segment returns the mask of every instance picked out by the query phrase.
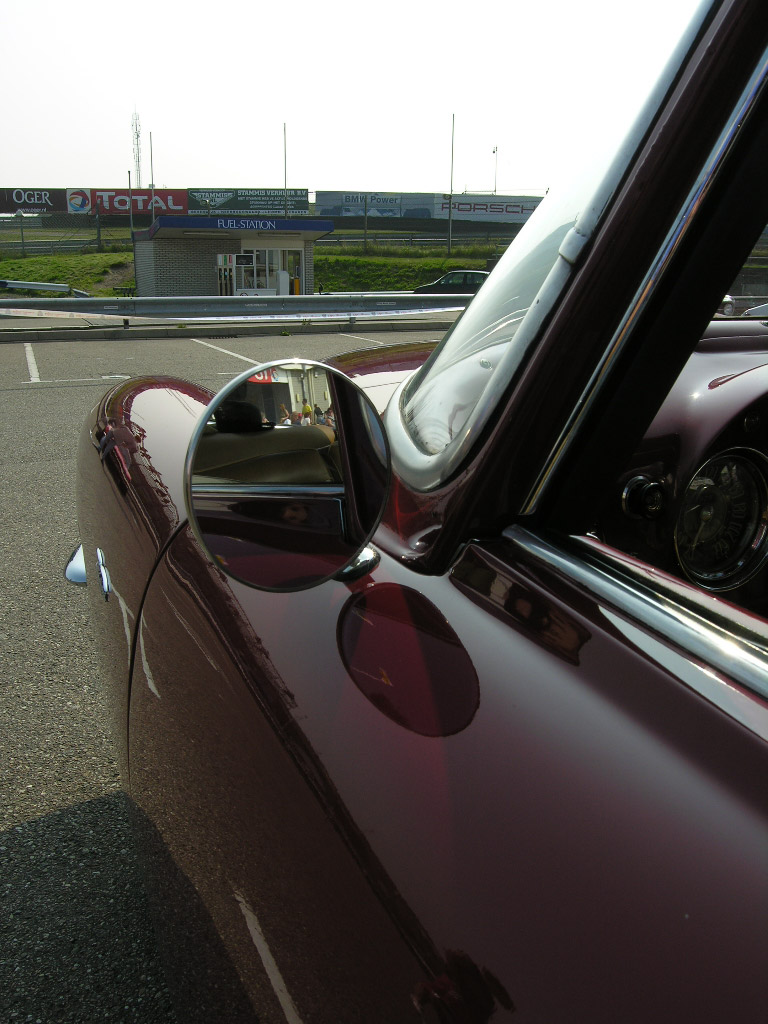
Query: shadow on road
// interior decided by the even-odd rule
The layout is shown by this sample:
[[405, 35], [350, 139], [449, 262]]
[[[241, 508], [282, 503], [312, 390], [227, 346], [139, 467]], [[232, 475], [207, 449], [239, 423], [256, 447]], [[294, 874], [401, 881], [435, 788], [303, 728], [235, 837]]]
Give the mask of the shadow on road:
[[29, 821], [0, 834], [0, 1018], [5, 1024], [26, 1021], [54, 1024], [109, 1022], [152, 1024], [177, 1024], [158, 956], [131, 832], [129, 801], [123, 794], [113, 794]]

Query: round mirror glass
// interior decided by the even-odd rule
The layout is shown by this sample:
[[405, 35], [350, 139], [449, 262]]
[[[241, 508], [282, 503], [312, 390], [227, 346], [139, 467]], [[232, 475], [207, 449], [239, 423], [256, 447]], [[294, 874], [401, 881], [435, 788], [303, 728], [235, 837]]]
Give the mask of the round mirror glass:
[[354, 562], [373, 534], [382, 516], [388, 490], [390, 462], [388, 445], [380, 417], [363, 391], [343, 374], [323, 364], [299, 359], [255, 366], [229, 383], [212, 401], [193, 432], [186, 463], [186, 495], [190, 521], [200, 543], [214, 561], [232, 577], [260, 589], [280, 591], [307, 589], [339, 574]]

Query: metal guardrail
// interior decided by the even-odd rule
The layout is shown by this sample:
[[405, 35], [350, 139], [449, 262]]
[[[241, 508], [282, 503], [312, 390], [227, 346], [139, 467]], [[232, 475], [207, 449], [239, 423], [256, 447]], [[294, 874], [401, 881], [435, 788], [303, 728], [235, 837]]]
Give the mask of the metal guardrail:
[[0, 279], [0, 290], [25, 290], [48, 291], [56, 292], [79, 297], [90, 297], [86, 291], [73, 288], [69, 285], [62, 283], [32, 282]]
[[175, 297], [0, 299], [0, 309], [56, 311], [73, 314], [179, 320], [204, 319], [354, 319], [357, 314], [364, 316], [388, 316], [422, 312], [455, 311], [464, 309], [471, 299], [471, 295], [418, 295], [408, 292], [379, 292], [375, 293], [335, 293], [319, 295], [234, 297], [204, 296]]
[[[448, 244], [447, 226], [441, 234], [423, 234], [378, 235], [369, 230], [367, 239], [362, 233], [353, 235], [336, 235], [335, 233], [323, 238], [316, 239], [314, 244], [318, 249], [337, 247], [360, 247], [366, 244], [370, 247], [417, 247], [430, 246], [446, 248]], [[480, 235], [452, 235], [452, 246], [459, 249], [470, 247], [487, 247], [506, 248], [512, 239], [509, 233]]]

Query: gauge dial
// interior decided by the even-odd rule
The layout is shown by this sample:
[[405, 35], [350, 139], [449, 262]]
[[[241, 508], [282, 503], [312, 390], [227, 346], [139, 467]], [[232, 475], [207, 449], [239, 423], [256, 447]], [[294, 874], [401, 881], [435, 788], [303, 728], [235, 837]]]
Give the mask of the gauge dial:
[[685, 573], [692, 580], [711, 590], [724, 590], [736, 587], [753, 575], [762, 564], [768, 552], [768, 484], [766, 480], [767, 463], [761, 454], [743, 448], [721, 453], [705, 463], [690, 482], [683, 496], [675, 531], [675, 542], [678, 558]]

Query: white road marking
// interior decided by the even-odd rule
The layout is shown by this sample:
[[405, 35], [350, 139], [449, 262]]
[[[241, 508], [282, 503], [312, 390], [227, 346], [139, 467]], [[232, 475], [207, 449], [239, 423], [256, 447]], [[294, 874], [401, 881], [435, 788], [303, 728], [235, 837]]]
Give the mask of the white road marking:
[[358, 340], [373, 344], [377, 344], [383, 346], [385, 343], [377, 340], [355, 335], [349, 334], [345, 334], [340, 332], [340, 336], [349, 338], [354, 340]]
[[130, 379], [130, 375], [103, 375], [98, 377], [84, 378], [69, 378], [63, 379], [41, 380], [39, 376], [29, 381], [22, 381], [21, 384], [30, 383], [69, 383], [92, 382], [101, 382], [115, 380], [126, 380]]
[[246, 900], [239, 892], [235, 891], [234, 895], [244, 916], [249, 932], [258, 952], [288, 1024], [303, 1024], [282, 976], [269, 948], [255, 913]]
[[224, 354], [226, 354], [242, 360], [254, 366], [259, 364], [251, 357], [241, 355], [243, 354], [233, 352], [193, 337], [191, 340], [196, 343], [212, 349]]
[[40, 382], [39, 372], [33, 351], [31, 343], [24, 343], [26, 359], [30, 376], [30, 383], [35, 383]]

